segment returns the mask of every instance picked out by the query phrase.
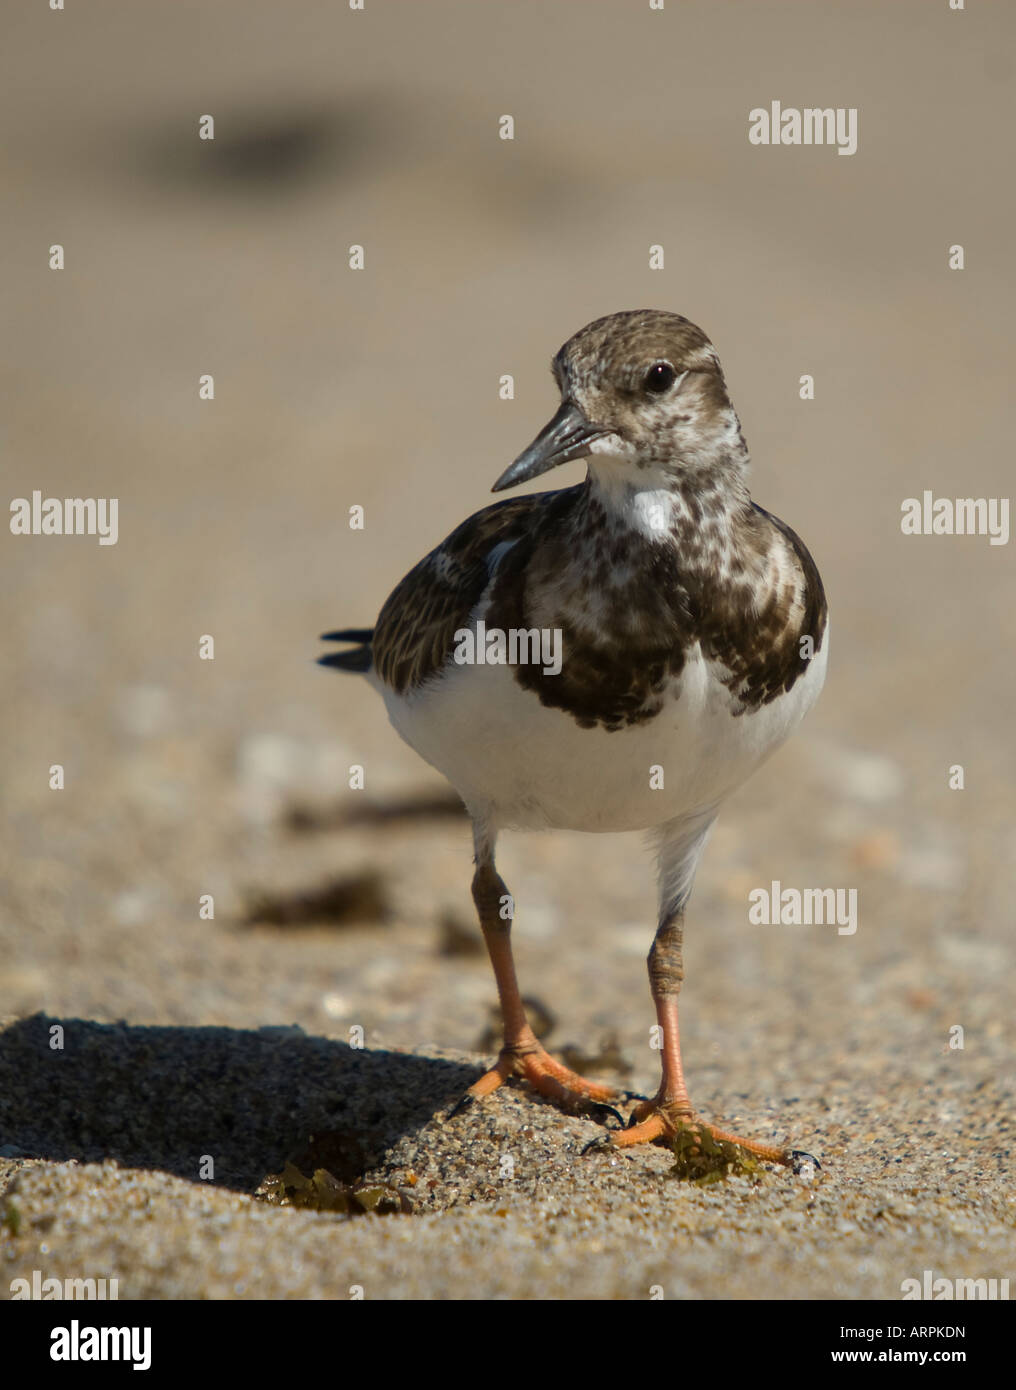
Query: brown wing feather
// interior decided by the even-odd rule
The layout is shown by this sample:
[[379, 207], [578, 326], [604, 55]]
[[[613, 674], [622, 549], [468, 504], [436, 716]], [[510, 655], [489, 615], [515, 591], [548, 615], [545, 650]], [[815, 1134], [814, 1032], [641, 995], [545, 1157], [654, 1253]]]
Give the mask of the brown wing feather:
[[496, 545], [523, 537], [546, 506], [547, 492], [498, 502], [470, 516], [405, 576], [384, 603], [375, 627], [372, 645], [374, 669], [383, 681], [401, 695], [441, 671], [453, 650], [455, 632], [463, 627], [489, 581], [488, 555]]

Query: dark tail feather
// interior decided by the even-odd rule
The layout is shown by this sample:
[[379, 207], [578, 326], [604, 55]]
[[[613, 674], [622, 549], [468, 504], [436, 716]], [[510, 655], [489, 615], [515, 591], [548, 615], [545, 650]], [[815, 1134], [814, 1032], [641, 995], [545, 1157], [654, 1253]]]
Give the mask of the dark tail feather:
[[367, 672], [373, 663], [370, 643], [373, 637], [373, 629], [345, 629], [323, 634], [321, 640], [349, 642], [359, 644], [350, 650], [332, 653], [317, 659], [319, 665], [350, 672]]

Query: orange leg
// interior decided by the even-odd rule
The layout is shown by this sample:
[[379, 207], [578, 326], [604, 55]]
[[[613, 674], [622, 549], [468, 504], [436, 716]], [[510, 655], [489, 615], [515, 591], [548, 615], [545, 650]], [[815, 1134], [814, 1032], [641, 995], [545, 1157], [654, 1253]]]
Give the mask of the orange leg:
[[481, 859], [474, 876], [472, 891], [498, 988], [504, 1024], [504, 1044], [496, 1064], [469, 1089], [453, 1110], [452, 1114], [492, 1093], [511, 1075], [524, 1077], [543, 1095], [560, 1102], [608, 1102], [621, 1098], [620, 1093], [608, 1086], [588, 1080], [567, 1068], [550, 1056], [536, 1038], [529, 1024], [519, 990], [510, 943], [512, 900], [491, 859]]
[[702, 1121], [695, 1113], [691, 1105], [684, 1077], [680, 1048], [678, 1017], [678, 994], [683, 977], [683, 913], [678, 909], [663, 918], [648, 959], [651, 988], [662, 1038], [662, 1080], [657, 1096], [636, 1106], [628, 1129], [610, 1132], [609, 1140], [597, 1141], [621, 1148], [673, 1138], [681, 1127], [692, 1126], [706, 1129], [715, 1139], [736, 1145], [760, 1159], [796, 1168], [809, 1156], [742, 1137]]

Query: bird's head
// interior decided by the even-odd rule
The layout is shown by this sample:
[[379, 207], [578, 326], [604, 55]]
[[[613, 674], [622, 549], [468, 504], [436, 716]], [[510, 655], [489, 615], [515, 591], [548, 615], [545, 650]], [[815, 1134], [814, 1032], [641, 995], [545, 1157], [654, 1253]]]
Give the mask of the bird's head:
[[567, 461], [589, 456], [591, 472], [619, 477], [634, 486], [708, 486], [725, 479], [740, 480], [747, 465], [747, 453], [715, 349], [699, 327], [676, 313], [654, 310], [618, 312], [590, 323], [563, 345], [551, 365], [561, 396], [561, 406], [551, 421], [493, 485], [496, 492], [530, 480]]

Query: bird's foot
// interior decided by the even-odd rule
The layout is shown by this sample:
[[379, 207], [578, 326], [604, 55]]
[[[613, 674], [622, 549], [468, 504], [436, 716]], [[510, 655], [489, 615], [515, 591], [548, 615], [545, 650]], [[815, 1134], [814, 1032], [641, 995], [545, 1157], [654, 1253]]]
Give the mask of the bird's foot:
[[[609, 1108], [605, 1103], [624, 1099], [623, 1093], [605, 1084], [590, 1081], [556, 1061], [540, 1044], [525, 1043], [517, 1046], [507, 1046], [502, 1049], [496, 1065], [471, 1086], [449, 1113], [449, 1119], [491, 1093], [512, 1076], [523, 1077], [542, 1095], [567, 1106], [577, 1106], [592, 1103]], [[612, 1111], [621, 1125], [624, 1119], [616, 1112]]]
[[806, 1153], [777, 1147], [731, 1133], [700, 1119], [686, 1102], [669, 1101], [657, 1097], [636, 1106], [626, 1128], [613, 1131], [589, 1144], [585, 1151], [626, 1148], [645, 1143], [661, 1141], [681, 1155], [694, 1159], [720, 1152], [723, 1146], [730, 1146], [762, 1161], [790, 1167], [797, 1173], [803, 1172], [806, 1163], [820, 1169], [818, 1161]]

